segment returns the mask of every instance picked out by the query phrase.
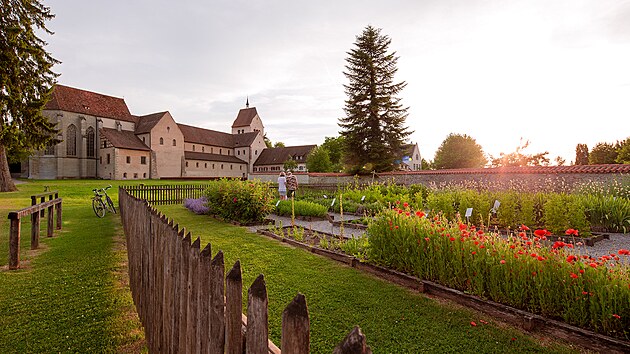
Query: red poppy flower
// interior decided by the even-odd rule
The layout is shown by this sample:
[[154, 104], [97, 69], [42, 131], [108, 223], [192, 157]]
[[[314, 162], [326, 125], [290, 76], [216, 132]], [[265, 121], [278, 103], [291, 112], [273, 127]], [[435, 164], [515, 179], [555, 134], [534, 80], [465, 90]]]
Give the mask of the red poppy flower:
[[405, 208], [409, 206], [410, 205], [406, 202], [404, 202], [403, 205]]
[[398, 205], [399, 203], [400, 205], [400, 201], [397, 200], [395, 203]]
[[461, 230], [465, 230], [467, 229], [467, 225], [465, 224], [460, 223], [459, 225], [459, 229]]
[[630, 255], [630, 250], [624, 249], [620, 249], [618, 252], [619, 255]]
[[472, 251], [471, 254], [474, 255], [476, 254], [476, 251]]
[[405, 212], [406, 217], [407, 216], [410, 216], [410, 212]]
[[451, 242], [455, 241], [455, 238], [454, 237], [450, 237], [449, 239]]
[[570, 277], [576, 279], [579, 277], [577, 274], [573, 273], [572, 274], [571, 272]]
[[553, 249], [563, 248], [566, 244], [564, 242], [560, 241], [556, 241], [552, 246], [552, 250]]
[[417, 214], [415, 215], [421, 218], [425, 216], [425, 213], [421, 211], [418, 211], [414, 214]]
[[430, 238], [429, 240], [429, 237], [425, 237], [425, 241], [429, 242]]
[[538, 256], [537, 259], [538, 261], [542, 261], [546, 259], [542, 256]]
[[566, 260], [567, 262], [571, 263], [577, 260], [577, 257], [574, 255], [569, 255]]
[[589, 266], [593, 268], [596, 268], [597, 267], [597, 263], [593, 262], [589, 263]]
[[547, 235], [547, 230], [542, 229], [538, 229], [534, 231], [534, 234], [539, 237], [542, 237]]
[[577, 230], [570, 228], [571, 229], [567, 229], [565, 232], [566, 235], [578, 236], [578, 230]]
[[579, 272], [580, 274], [584, 274], [584, 269], [580, 269]]
[[530, 228], [523, 224], [520, 226], [521, 231], [522, 230], [525, 231], [529, 231], [530, 229]]
[[511, 249], [515, 249], [516, 246], [512, 244], [508, 247]]
[[397, 225], [393, 228], [398, 229], [399, 229], [399, 226]]
[[501, 261], [500, 259], [500, 264], [505, 264], [506, 262], [506, 261], [502, 259]]
[[476, 327], [477, 326], [476, 322], [472, 321], [470, 323], [471, 326]]
[[622, 317], [616, 314], [614, 314], [611, 316], [617, 319], [620, 319]]

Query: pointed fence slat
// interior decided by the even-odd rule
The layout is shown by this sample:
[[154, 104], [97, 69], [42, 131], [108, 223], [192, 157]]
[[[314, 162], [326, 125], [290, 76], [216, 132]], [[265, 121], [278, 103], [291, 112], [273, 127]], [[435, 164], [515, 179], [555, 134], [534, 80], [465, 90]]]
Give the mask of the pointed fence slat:
[[226, 344], [225, 351], [229, 354], [242, 354], [243, 350], [242, 321], [242, 277], [240, 264], [240, 260], [237, 261], [229, 272], [226, 277]]
[[224, 259], [223, 252], [219, 251], [211, 263], [211, 278], [213, 279], [210, 290], [210, 310], [209, 314], [210, 324], [210, 353], [215, 353], [219, 354], [224, 353], [225, 343], [225, 335], [224, 284], [224, 280], [223, 282], [225, 272], [224, 267]]
[[264, 279], [264, 275], [260, 274], [256, 279], [248, 290], [248, 297], [247, 316], [248, 320], [246, 342], [246, 353], [259, 354], [268, 352], [268, 302], [266, 286]]
[[291, 303], [284, 309], [282, 316], [282, 339], [281, 346], [286, 353], [305, 354], [310, 352], [310, 325], [308, 309], [304, 295], [298, 293]]

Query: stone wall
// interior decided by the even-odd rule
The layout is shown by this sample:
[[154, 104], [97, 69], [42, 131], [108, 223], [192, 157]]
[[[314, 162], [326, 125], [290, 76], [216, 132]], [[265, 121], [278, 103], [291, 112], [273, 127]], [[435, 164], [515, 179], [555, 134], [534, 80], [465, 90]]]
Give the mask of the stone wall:
[[[431, 187], [443, 187], [449, 185], [465, 186], [469, 188], [510, 189], [522, 191], [569, 191], [582, 184], [592, 182], [606, 183], [623, 182], [630, 183], [630, 165], [589, 165], [586, 166], [515, 167], [511, 168], [465, 169], [429, 171], [395, 172], [363, 176], [333, 173], [311, 173], [297, 174], [301, 184], [318, 185], [335, 185], [355, 183], [366, 184], [372, 182], [403, 184], [401, 185], [421, 184]], [[259, 179], [265, 181], [277, 181], [277, 173], [254, 173], [250, 175], [250, 179]]]

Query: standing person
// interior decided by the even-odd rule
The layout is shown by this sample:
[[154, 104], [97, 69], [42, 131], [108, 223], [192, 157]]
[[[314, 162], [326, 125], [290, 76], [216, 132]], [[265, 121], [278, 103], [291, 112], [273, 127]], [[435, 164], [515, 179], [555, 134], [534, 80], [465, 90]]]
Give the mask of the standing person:
[[279, 176], [277, 181], [278, 183], [278, 191], [280, 196], [280, 200], [286, 200], [287, 198], [287, 189], [286, 185], [287, 181], [285, 176], [286, 176], [284, 172], [281, 172]]
[[286, 180], [286, 184], [288, 192], [287, 196], [290, 198], [295, 197], [295, 193], [298, 187], [298, 184], [296, 176], [292, 174], [293, 173], [289, 171], [287, 174]]

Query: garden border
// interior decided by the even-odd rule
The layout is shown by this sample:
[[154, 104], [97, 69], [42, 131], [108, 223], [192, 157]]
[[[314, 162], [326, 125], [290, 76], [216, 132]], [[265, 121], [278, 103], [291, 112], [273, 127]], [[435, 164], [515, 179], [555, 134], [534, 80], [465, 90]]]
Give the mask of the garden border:
[[329, 258], [348, 265], [352, 267], [369, 273], [383, 279], [419, 292], [443, 298], [474, 309], [499, 319], [512, 325], [520, 327], [529, 332], [539, 331], [551, 336], [563, 339], [580, 345], [591, 350], [621, 353], [630, 352], [630, 341], [623, 340], [607, 336], [585, 329], [581, 328], [492, 301], [487, 300], [429, 281], [420, 279], [416, 277], [380, 266], [368, 263], [342, 253], [326, 250], [274, 234], [268, 230], [260, 229], [257, 233]]

